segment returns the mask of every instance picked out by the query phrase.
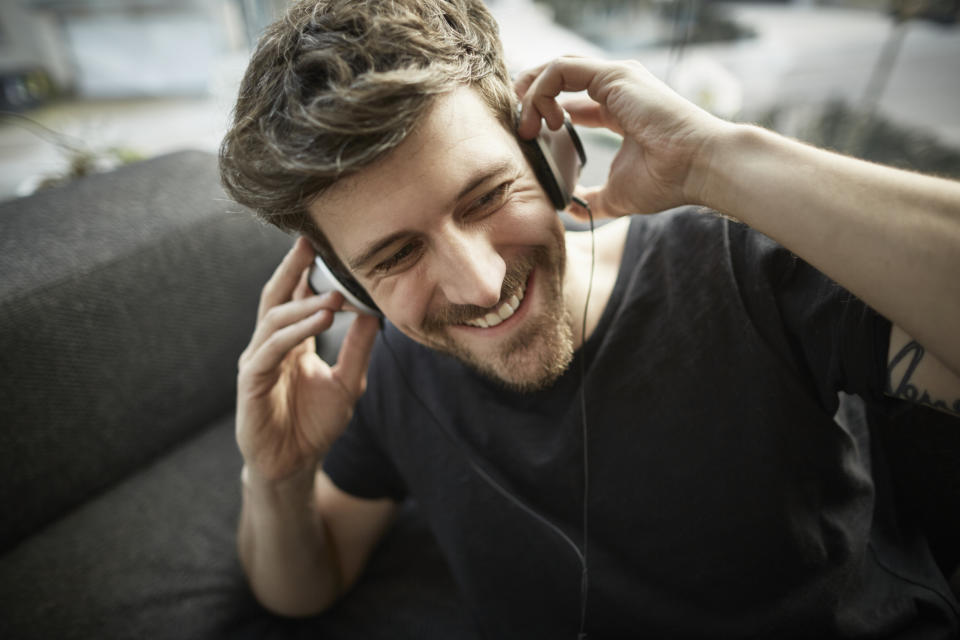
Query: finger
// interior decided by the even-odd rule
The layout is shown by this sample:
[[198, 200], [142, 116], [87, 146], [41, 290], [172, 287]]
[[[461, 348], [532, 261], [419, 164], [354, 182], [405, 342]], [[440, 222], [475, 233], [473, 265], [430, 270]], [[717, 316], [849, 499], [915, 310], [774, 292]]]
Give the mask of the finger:
[[543, 70], [549, 63], [544, 63], [536, 67], [521, 72], [514, 82], [514, 89], [518, 97], [522, 99], [530, 86], [534, 80]]
[[302, 271], [291, 298], [294, 300], [304, 299], [316, 295], [310, 287], [309, 283], [310, 267], [308, 267]]
[[283, 329], [323, 310], [337, 312], [342, 304], [342, 298], [339, 293], [329, 292], [329, 293], [293, 301], [273, 307], [259, 320], [250, 343], [249, 350], [256, 350], [274, 334]]
[[540, 132], [541, 118], [545, 121], [551, 130], [557, 130], [562, 126], [564, 119], [564, 113], [562, 107], [554, 100], [545, 101], [539, 100], [523, 106], [517, 132], [522, 139], [532, 139]]
[[[534, 78], [529, 84], [522, 99], [523, 108], [518, 131], [523, 138], [531, 138], [536, 134], [538, 127], [537, 122], [541, 116], [545, 118], [552, 130], [558, 128], [562, 123], [562, 111], [555, 98], [563, 91], [573, 92], [585, 90], [589, 91], [593, 82], [599, 75], [610, 67], [611, 63], [597, 60], [567, 56], [555, 60], [547, 64]], [[596, 100], [598, 96], [590, 94]]]
[[329, 329], [333, 322], [334, 312], [328, 309], [321, 309], [315, 313], [270, 334], [264, 342], [255, 350], [247, 363], [247, 369], [252, 375], [262, 374], [275, 371], [291, 351], [308, 339]]
[[348, 330], [341, 347], [338, 357], [336, 369], [337, 375], [346, 389], [355, 396], [359, 396], [363, 389], [370, 356], [380, 324], [379, 318], [365, 314], [358, 314]]
[[587, 96], [582, 94], [574, 94], [576, 95], [565, 96], [558, 101], [562, 107], [570, 116], [574, 124], [591, 127], [596, 127], [603, 126], [601, 111], [601, 106]]
[[559, 101], [563, 108], [570, 116], [572, 122], [576, 125], [594, 128], [606, 128], [617, 133], [622, 136], [623, 132], [622, 128], [611, 116], [607, 109], [586, 95], [580, 94], [563, 98]]
[[258, 319], [263, 317], [272, 307], [290, 300], [303, 271], [308, 267], [315, 253], [307, 240], [301, 236], [297, 238], [293, 246], [285, 256], [263, 288], [258, 309]]
[[[514, 88], [518, 97], [522, 99], [525, 95], [533, 82], [552, 61], [550, 61], [524, 71], [520, 73], [514, 81]], [[563, 57], [570, 59], [575, 59], [584, 57], [576, 54], [568, 54]]]

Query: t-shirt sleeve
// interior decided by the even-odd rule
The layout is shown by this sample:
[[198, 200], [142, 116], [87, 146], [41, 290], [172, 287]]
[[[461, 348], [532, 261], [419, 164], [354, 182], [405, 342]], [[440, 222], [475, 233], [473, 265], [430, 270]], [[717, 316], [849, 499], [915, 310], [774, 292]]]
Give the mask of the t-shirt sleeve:
[[399, 502], [407, 495], [406, 485], [392, 460], [385, 450], [377, 436], [375, 417], [377, 413], [376, 389], [371, 386], [358, 403], [352, 419], [343, 433], [334, 443], [323, 462], [323, 469], [339, 489], [357, 497], [369, 499], [390, 498]]
[[803, 260], [769, 238], [736, 223], [729, 223], [727, 232], [731, 235], [731, 244], [740, 244], [742, 250], [734, 252], [738, 280], [742, 280], [740, 289], [768, 296], [768, 302], [746, 300], [755, 317], [778, 315], [776, 329], [766, 328], [771, 342], [782, 344], [827, 411], [836, 411], [838, 391], [860, 395], [865, 401], [876, 405], [885, 403], [886, 361], [891, 325], [889, 321], [851, 293]]

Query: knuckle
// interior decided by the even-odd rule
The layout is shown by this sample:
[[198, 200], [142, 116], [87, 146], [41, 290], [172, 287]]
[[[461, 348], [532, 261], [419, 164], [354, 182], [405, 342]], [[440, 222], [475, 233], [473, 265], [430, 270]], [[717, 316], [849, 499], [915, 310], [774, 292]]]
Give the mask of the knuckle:
[[260, 350], [266, 353], [272, 353], [275, 348], [278, 341], [278, 335], [275, 333], [273, 333], [264, 340], [260, 346]]
[[271, 335], [265, 340], [261, 347], [264, 353], [272, 355], [280, 353], [281, 351], [289, 352], [290, 348], [283, 348], [285, 337], [282, 333], [278, 332]]
[[278, 324], [282, 312], [280, 307], [271, 307], [263, 314], [262, 323], [268, 327], [272, 327]]

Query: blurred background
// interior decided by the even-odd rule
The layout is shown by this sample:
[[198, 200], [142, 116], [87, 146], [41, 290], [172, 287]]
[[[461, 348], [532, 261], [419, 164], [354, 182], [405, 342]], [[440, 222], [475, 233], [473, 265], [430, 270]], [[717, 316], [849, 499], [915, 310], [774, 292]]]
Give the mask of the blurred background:
[[[498, 20], [512, 72], [567, 53], [639, 60], [682, 94], [724, 118], [760, 123], [814, 143], [887, 163], [960, 178], [960, 0], [796, 0], [773, 2], [681, 0], [487, 0]], [[10, 199], [93, 172], [180, 149], [216, 150], [225, 129], [246, 60], [262, 29], [283, 11], [287, 0], [0, 0], [0, 200]], [[587, 135], [595, 152], [583, 182], [600, 183], [617, 141], [595, 132]]]

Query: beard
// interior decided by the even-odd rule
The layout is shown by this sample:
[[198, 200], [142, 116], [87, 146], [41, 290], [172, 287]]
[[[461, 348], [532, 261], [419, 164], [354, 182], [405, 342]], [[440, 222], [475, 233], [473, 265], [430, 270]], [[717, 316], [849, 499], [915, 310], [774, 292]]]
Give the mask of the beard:
[[526, 318], [524, 326], [510, 337], [481, 353], [456, 340], [445, 331], [448, 326], [461, 324], [484, 315], [492, 309], [468, 305], [449, 305], [430, 314], [425, 320], [422, 329], [429, 347], [456, 358], [482, 375], [513, 391], [528, 393], [548, 388], [565, 372], [572, 360], [574, 347], [571, 317], [563, 298], [563, 278], [565, 263], [565, 246], [561, 230], [553, 251], [542, 247], [536, 249], [532, 255], [517, 260], [508, 265], [501, 291], [500, 302], [492, 308], [497, 309], [506, 300], [523, 289], [534, 269], [539, 269], [536, 285], [544, 303], [543, 308], [536, 316]]

